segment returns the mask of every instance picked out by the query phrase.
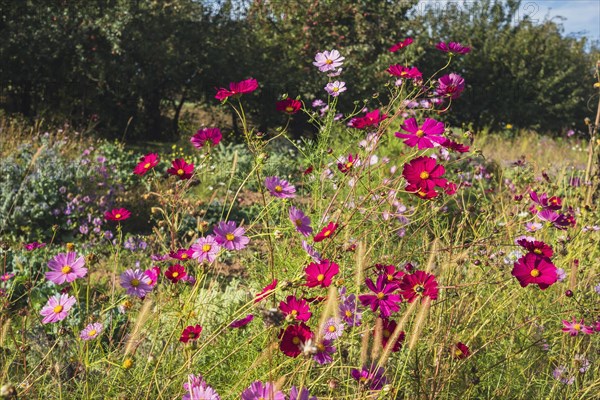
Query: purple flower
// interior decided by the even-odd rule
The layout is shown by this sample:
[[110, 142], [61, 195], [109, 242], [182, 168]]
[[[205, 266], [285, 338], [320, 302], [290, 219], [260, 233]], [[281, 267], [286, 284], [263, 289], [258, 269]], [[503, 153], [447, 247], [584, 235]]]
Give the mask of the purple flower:
[[83, 256], [77, 258], [77, 254], [73, 252], [65, 253], [60, 253], [47, 263], [50, 271], [45, 274], [46, 278], [56, 284], [61, 284], [67, 282], [72, 282], [77, 279], [83, 277], [87, 274], [87, 270], [84, 266], [85, 264], [85, 260]]
[[325, 340], [334, 340], [340, 338], [343, 333], [344, 325], [338, 321], [334, 318], [329, 318], [326, 322], [323, 328], [323, 332]]
[[559, 366], [554, 369], [553, 373], [553, 377], [557, 380], [564, 384], [569, 385], [573, 384], [575, 380], [575, 376], [569, 376], [568, 372], [567, 367], [563, 366]]
[[344, 296], [340, 305], [339, 306], [339, 311], [340, 315], [345, 323], [352, 327], [359, 326], [361, 325], [362, 316], [362, 312], [356, 303], [356, 298], [354, 294], [350, 294], [348, 297]]
[[103, 325], [100, 323], [91, 323], [86, 326], [80, 333], [80, 338], [85, 341], [91, 340], [96, 338], [101, 333], [103, 329]]
[[209, 236], [199, 238], [190, 248], [193, 252], [191, 256], [192, 258], [197, 259], [199, 263], [205, 262], [212, 263], [216, 259], [221, 247], [212, 235], [207, 235]]
[[312, 63], [322, 72], [326, 72], [334, 70], [339, 67], [341, 67], [345, 58], [336, 50], [331, 50], [317, 53], [315, 57], [315, 61]]
[[120, 275], [120, 282], [122, 287], [126, 289], [128, 295], [135, 296], [142, 298], [146, 296], [146, 294], [152, 291], [152, 286], [148, 284], [148, 277], [144, 272], [139, 269], [134, 270], [128, 269]]
[[296, 188], [287, 181], [275, 176], [272, 176], [265, 178], [265, 186], [272, 196], [280, 198], [291, 198], [295, 197]]
[[289, 400], [317, 400], [317, 397], [313, 396], [310, 396], [309, 390], [305, 387], [304, 387], [300, 390], [299, 390], [294, 386], [293, 385], [290, 391], [290, 396]]
[[304, 240], [302, 242], [302, 246], [308, 255], [312, 258], [314, 262], [319, 263], [321, 262], [321, 254], [314, 249], [310, 244]]
[[345, 82], [335, 81], [334, 82], [330, 82], [325, 86], [325, 90], [327, 91], [329, 95], [335, 97], [339, 96], [339, 94], [347, 90], [346, 85], [345, 87]]
[[69, 311], [76, 302], [75, 297], [64, 294], [57, 294], [49, 298], [47, 303], [41, 310], [40, 314], [45, 317], [42, 321], [43, 324], [54, 323], [63, 320], [67, 317]]
[[246, 235], [244, 237], [245, 229], [241, 227], [237, 227], [236, 221], [221, 221], [214, 229], [215, 239], [217, 243], [228, 250], [240, 250], [246, 247], [250, 240]]
[[396, 294], [392, 294], [397, 287], [397, 285], [393, 283], [389, 283], [384, 275], [379, 275], [375, 285], [370, 278], [366, 279], [365, 284], [374, 294], [366, 295], [360, 295], [359, 299], [363, 306], [369, 306], [374, 312], [379, 308], [381, 316], [385, 318], [389, 317], [393, 312], [399, 311], [399, 304], [401, 301], [401, 296]]
[[455, 99], [459, 97], [465, 86], [465, 80], [460, 75], [453, 73], [446, 75], [442, 76], [438, 81], [438, 85], [435, 93], [439, 96], [446, 96]]
[[256, 400], [260, 399], [271, 400], [285, 400], [285, 395], [280, 391], [276, 391], [275, 387], [272, 383], [268, 382], [264, 384], [259, 381], [254, 381], [248, 388], [242, 392], [241, 396], [241, 400]]
[[248, 314], [247, 316], [241, 319], [236, 320], [230, 323], [229, 326], [231, 328], [239, 328], [243, 327], [247, 325], [254, 319], [254, 315], [252, 314]]
[[189, 374], [187, 382], [183, 384], [184, 389], [187, 393], [183, 395], [182, 400], [220, 400], [220, 396], [218, 394], [213, 388], [208, 385], [201, 375], [197, 375]]
[[386, 383], [387, 385], [387, 378], [383, 375], [385, 370], [381, 367], [377, 368], [373, 365], [368, 368], [365, 366], [362, 367], [362, 370], [352, 369], [351, 376], [362, 385], [366, 386], [371, 390], [381, 390]]
[[304, 214], [301, 210], [297, 208], [292, 206], [289, 211], [289, 217], [298, 232], [307, 237], [311, 235], [313, 231], [312, 227], [310, 226], [311, 222], [310, 218]]
[[332, 362], [333, 360], [332, 354], [335, 353], [336, 349], [332, 344], [332, 341], [326, 339], [316, 345], [316, 352], [313, 356], [313, 358], [318, 364], [324, 365]]

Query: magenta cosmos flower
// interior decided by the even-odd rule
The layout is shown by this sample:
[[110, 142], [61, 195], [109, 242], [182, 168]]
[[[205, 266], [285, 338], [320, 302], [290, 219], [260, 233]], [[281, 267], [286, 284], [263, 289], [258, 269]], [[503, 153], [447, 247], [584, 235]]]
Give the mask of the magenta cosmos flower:
[[241, 400], [257, 400], [261, 399], [268, 400], [285, 400], [285, 395], [280, 391], [276, 390], [275, 385], [269, 382], [263, 384], [263, 383], [259, 381], [255, 381], [246, 389], [242, 392], [241, 396]]
[[202, 327], [198, 324], [194, 326], [188, 326], [183, 330], [179, 340], [184, 343], [188, 343], [190, 340], [194, 341], [198, 339], [199, 338], [202, 331]]
[[401, 49], [406, 47], [413, 43], [413, 39], [411, 38], [407, 38], [402, 41], [393, 45], [389, 49], [390, 52], [394, 53]]
[[265, 177], [265, 185], [270, 194], [275, 197], [282, 198], [291, 198], [295, 197], [296, 188], [287, 181], [275, 176]]
[[141, 157], [139, 162], [134, 169], [134, 174], [139, 175], [145, 175], [147, 172], [158, 164], [160, 160], [158, 154], [154, 153], [150, 153]]
[[148, 284], [148, 278], [144, 272], [139, 269], [134, 270], [132, 269], [128, 269], [120, 275], [120, 283], [123, 288], [126, 289], [128, 295], [134, 296], [142, 298], [146, 296], [146, 294], [152, 291], [152, 286]]
[[372, 126], [378, 126], [380, 122], [386, 119], [387, 115], [383, 113], [378, 109], [372, 111], [365, 114], [365, 116], [352, 119], [350, 125], [357, 129], [365, 129]]
[[373, 312], [379, 309], [380, 313], [383, 318], [389, 317], [393, 312], [397, 312], [400, 308], [399, 305], [402, 300], [401, 296], [393, 293], [397, 287], [395, 284], [388, 283], [386, 277], [383, 275], [379, 275], [375, 284], [370, 278], [365, 279], [365, 284], [374, 294], [360, 295], [359, 299], [362, 305], [370, 307]]
[[297, 299], [295, 296], [291, 295], [286, 298], [286, 301], [281, 301], [279, 305], [280, 310], [284, 313], [289, 320], [294, 321], [308, 321], [313, 313], [310, 312], [310, 308], [307, 301], [303, 299]]
[[214, 229], [215, 239], [218, 244], [228, 250], [240, 250], [246, 247], [250, 240], [247, 236], [244, 236], [246, 230], [242, 227], [237, 227], [236, 221], [221, 221]]
[[270, 296], [275, 291], [278, 282], [276, 278], [273, 281], [262, 289], [262, 291], [255, 295], [255, 299], [254, 302], [256, 303]]
[[91, 340], [97, 338], [102, 331], [104, 326], [100, 323], [91, 323], [86, 326], [80, 333], [80, 338], [85, 341]]
[[338, 168], [339, 171], [345, 174], [346, 174], [355, 166], [359, 166], [358, 162], [359, 162], [358, 154], [357, 153], [354, 157], [352, 154], [349, 154], [346, 159], [342, 157], [343, 158], [340, 158], [337, 164]]
[[314, 287], [319, 286], [325, 288], [331, 285], [332, 279], [335, 275], [339, 273], [339, 266], [335, 263], [326, 259], [317, 264], [313, 263], [309, 264], [305, 269], [306, 279], [307, 283], [306, 284], [307, 287]]
[[294, 358], [301, 354], [304, 346], [313, 336], [313, 334], [308, 326], [302, 322], [300, 324], [288, 325], [285, 330], [280, 330], [279, 336], [281, 340], [280, 345], [280, 350], [286, 355]]
[[336, 97], [343, 92], [347, 90], [346, 85], [345, 87], [345, 82], [335, 81], [334, 82], [330, 82], [326, 85], [324, 89], [328, 92], [327, 93], [333, 97]]
[[321, 72], [325, 72], [332, 71], [342, 66], [344, 59], [338, 51], [334, 49], [335, 50], [321, 52], [317, 53], [315, 57], [315, 61], [313, 63]]
[[521, 286], [525, 287], [530, 284], [537, 284], [543, 291], [558, 280], [557, 269], [553, 263], [546, 257], [541, 256], [531, 252], [515, 261], [511, 274], [517, 278]]
[[436, 89], [437, 96], [443, 96], [450, 97], [454, 99], [458, 98], [464, 89], [465, 87], [465, 80], [460, 75], [453, 73], [446, 75], [442, 76], [438, 81], [438, 85]]
[[591, 334], [594, 332], [593, 327], [584, 325], [584, 318], [578, 321], [573, 317], [571, 322], [566, 320], [562, 320], [563, 326], [562, 331], [567, 332], [572, 336], [576, 336], [580, 333]]
[[427, 117], [421, 126], [417, 125], [416, 118], [410, 118], [404, 122], [401, 128], [405, 133], [396, 132], [395, 136], [404, 140], [404, 144], [413, 147], [417, 146], [420, 151], [420, 149], [433, 148], [436, 144], [440, 144], [444, 143], [446, 139], [442, 135], [444, 131], [444, 124], [435, 120]]
[[410, 67], [403, 66], [399, 64], [394, 64], [389, 67], [386, 71], [393, 76], [405, 79], [422, 80], [422, 73], [415, 67]]
[[445, 172], [445, 168], [441, 165], [439, 165], [433, 157], [422, 156], [412, 160], [403, 166], [403, 175], [411, 188], [421, 189], [425, 191], [433, 191], [437, 187], [446, 187], [447, 179], [441, 177]]
[[372, 365], [369, 367], [363, 366], [362, 370], [354, 369], [351, 370], [351, 374], [352, 378], [359, 382], [361, 385], [365, 386], [371, 390], [381, 390], [383, 386], [387, 384], [387, 379], [384, 375], [384, 371], [383, 367], [376, 367], [376, 365]]
[[87, 270], [84, 266], [85, 264], [85, 260], [83, 256], [77, 258], [77, 254], [73, 252], [69, 252], [65, 254], [63, 253], [56, 255], [53, 259], [48, 262], [49, 271], [45, 274], [46, 278], [56, 284], [61, 284], [67, 282], [72, 282], [77, 279], [83, 277], [87, 274]]
[[194, 164], [188, 164], [183, 158], [179, 158], [174, 160], [173, 159], [171, 168], [167, 169], [167, 173], [171, 175], [176, 176], [181, 180], [186, 180], [191, 178], [193, 174], [194, 170]]
[[289, 217], [298, 232], [307, 237], [311, 235], [313, 231], [312, 227], [310, 226], [311, 222], [310, 218], [304, 214], [301, 210], [297, 208], [292, 206], [289, 211]]
[[471, 48], [467, 46], [463, 46], [463, 45], [457, 42], [451, 42], [447, 43], [443, 42], [439, 42], [435, 47], [439, 50], [447, 53], [454, 54], [458, 54], [463, 55], [469, 53], [471, 50]]
[[249, 314], [245, 317], [234, 321], [229, 324], [229, 328], [240, 328], [244, 327], [250, 323], [254, 318], [254, 314]]
[[296, 113], [301, 109], [302, 105], [303, 104], [299, 101], [288, 97], [288, 98], [285, 99], [277, 102], [276, 105], [276, 110], [282, 112], [286, 113], [291, 115]]
[[216, 100], [222, 101], [229, 97], [239, 95], [250, 93], [254, 91], [258, 88], [258, 83], [256, 79], [251, 78], [238, 82], [231, 82], [229, 85], [229, 89], [221, 88], [217, 89], [217, 93], [215, 96]]
[[105, 212], [104, 216], [106, 220], [113, 221], [121, 221], [127, 219], [131, 217], [131, 212], [124, 208], [118, 208]]
[[44, 318], [41, 322], [44, 324], [52, 323], [64, 320], [68, 316], [68, 312], [76, 302], [75, 297], [64, 294], [57, 294], [49, 298], [47, 303], [42, 309], [40, 313]]
[[[390, 341], [398, 325], [396, 321], [391, 320], [387, 319], [382, 319], [382, 332], [381, 337], [382, 343], [382, 347], [386, 347]], [[391, 352], [398, 352], [401, 348], [403, 342], [405, 338], [405, 331], [400, 331], [396, 340], [390, 347]]]
[[436, 300], [438, 296], [438, 284], [434, 275], [423, 271], [418, 270], [411, 274], [407, 274], [403, 276], [402, 281], [398, 286], [400, 293], [404, 299], [410, 303], [414, 302], [414, 301], [419, 298], [423, 301], [425, 297], [429, 297], [432, 300]]
[[304, 387], [300, 390], [294, 386], [293, 385], [290, 391], [290, 396], [289, 400], [318, 400], [316, 396], [311, 396], [310, 393], [306, 387]]
[[168, 268], [165, 272], [165, 274], [166, 278], [170, 280], [172, 283], [176, 283], [183, 279], [187, 276], [187, 274], [184, 267], [183, 266], [179, 264], [175, 264], [168, 267]]
[[207, 235], [206, 237], [202, 237], [197, 240], [195, 244], [192, 245], [190, 249], [193, 251], [192, 258], [197, 259], [199, 263], [205, 262], [212, 263], [216, 259], [221, 248], [221, 247], [212, 235]]
[[156, 266], [144, 271], [144, 273], [146, 277], [146, 282], [152, 287], [156, 285], [158, 281], [158, 279], [161, 274], [161, 272], [160, 267]]
[[538, 194], [538, 193], [532, 190], [529, 194], [531, 200], [536, 204], [531, 206], [530, 211], [534, 214], [540, 211], [547, 210], [552, 210], [556, 211], [562, 209], [562, 199], [556, 196], [548, 197], [547, 193]]
[[538, 241], [532, 238], [525, 237], [517, 240], [517, 244], [524, 248], [530, 252], [546, 257], [551, 258], [553, 255], [553, 251], [552, 247], [542, 241]]
[[222, 134], [219, 128], [204, 128], [197, 131], [197, 133], [192, 136], [190, 140], [193, 145], [197, 148], [201, 148], [208, 143], [212, 147], [217, 146], [222, 139]]
[[36, 250], [37, 249], [42, 248], [46, 246], [46, 243], [42, 243], [35, 241], [34, 242], [25, 244], [23, 245], [25, 249], [25, 250], [30, 251]]
[[318, 234], [314, 236], [314, 242], [320, 242], [327, 238], [331, 237], [335, 232], [338, 226], [339, 225], [332, 222], [330, 222], [327, 226], [322, 229]]

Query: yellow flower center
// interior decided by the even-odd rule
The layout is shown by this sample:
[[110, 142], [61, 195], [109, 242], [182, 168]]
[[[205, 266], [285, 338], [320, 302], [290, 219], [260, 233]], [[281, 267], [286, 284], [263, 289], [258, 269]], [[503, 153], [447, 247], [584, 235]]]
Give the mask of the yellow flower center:
[[292, 340], [292, 343], [296, 345], [299, 345], [301, 341], [300, 338], [296, 337], [295, 336]]
[[339, 90], [339, 88], [337, 87], [333, 87], [332, 91], [334, 92], [338, 92]]
[[204, 252], [208, 252], [211, 250], [212, 246], [209, 244], [204, 244], [202, 247], [202, 251]]
[[296, 226], [301, 226], [302, 224], [302, 220], [300, 219], [296, 219], [295, 222]]
[[345, 313], [346, 317], [352, 317], [353, 314], [350, 310], [346, 310]]
[[122, 365], [124, 369], [130, 369], [133, 365], [133, 360], [129, 358], [125, 359]]
[[394, 278], [392, 274], [388, 274], [387, 276], [387, 280], [390, 281], [392, 281]]
[[184, 174], [184, 170], [180, 168], [180, 169], [177, 170], [177, 174], [179, 175], [183, 175]]
[[379, 299], [383, 299], [385, 297], [385, 293], [384, 292], [381, 292], [377, 293], [377, 298]]
[[91, 337], [97, 334], [97, 330], [93, 329], [88, 332], [88, 336]]
[[417, 130], [416, 135], [418, 138], [419, 136], [419, 138], [424, 136], [425, 134], [425, 132], [423, 130], [419, 129], [420, 130]]
[[326, 237], [330, 236], [332, 232], [330, 231], [332, 230], [328, 230], [324, 232], [323, 235], [325, 237]]
[[283, 189], [281, 185], [277, 185], [276, 187], [275, 185], [275, 192], [280, 193], [284, 190]]
[[172, 275], [175, 279], [176, 278], [179, 276], [179, 273], [177, 272], [173, 272]]
[[285, 109], [285, 111], [289, 113], [293, 111], [294, 109], [293, 107], [289, 106], [288, 105]]
[[131, 286], [135, 287], [139, 286], [140, 282], [138, 279], [132, 279], [130, 283], [131, 285]]
[[333, 64], [333, 60], [329, 59], [326, 59], [325, 63], [329, 65], [332, 64]]
[[71, 272], [72, 271], [72, 267], [68, 265], [66, 265], [62, 267], [61, 271], [63, 274], [67, 274]]
[[325, 279], [325, 275], [323, 274], [319, 274], [317, 277], [317, 281], [321, 282]]
[[328, 328], [328, 331], [333, 333], [334, 332], [336, 331], [336, 327], [334, 325], [330, 325]]
[[146, 163], [144, 166], [145, 169], [149, 169], [151, 167], [151, 163]]
[[292, 310], [290, 314], [295, 317], [298, 315], [298, 311], [294, 309], [295, 310]]
[[347, 162], [345, 165], [346, 168], [348, 169], [352, 167], [353, 166], [353, 162]]
[[188, 258], [188, 254], [187, 253], [183, 253], [181, 256], [182, 259], [186, 259]]
[[461, 350], [457, 348], [454, 352], [455, 356], [458, 357], [462, 356], [463, 354]]
[[318, 351], [323, 352], [324, 352], [326, 348], [325, 347], [322, 343], [317, 344], [316, 346], [318, 350]]
[[535, 278], [540, 276], [540, 274], [539, 270], [534, 268], [534, 269], [531, 270], [530, 275]]
[[58, 305], [53, 308], [53, 312], [57, 314], [61, 312], [62, 312], [62, 311], [64, 307], [62, 305]]
[[577, 330], [578, 332], [581, 328], [581, 325], [578, 323], [573, 325], [573, 329]]
[[231, 233], [227, 233], [225, 236], [226, 240], [231, 241], [233, 241], [235, 239], [235, 235]]
[[430, 175], [429, 174], [427, 171], [422, 171], [419, 176], [422, 180], [424, 180], [428, 179]]
[[427, 193], [421, 189], [422, 190], [420, 190], [416, 193], [421, 197], [426, 197]]
[[115, 219], [119, 219], [123, 216], [119, 213], [118, 213], [115, 215]]
[[535, 248], [533, 252], [537, 254], [542, 254], [542, 250], [538, 248]]
[[400, 74], [400, 76], [404, 77], [405, 76], [409, 74], [405, 71], [402, 71]]
[[391, 332], [389, 330], [385, 329], [382, 332], [382, 333], [385, 338], [389, 338], [391, 336]]

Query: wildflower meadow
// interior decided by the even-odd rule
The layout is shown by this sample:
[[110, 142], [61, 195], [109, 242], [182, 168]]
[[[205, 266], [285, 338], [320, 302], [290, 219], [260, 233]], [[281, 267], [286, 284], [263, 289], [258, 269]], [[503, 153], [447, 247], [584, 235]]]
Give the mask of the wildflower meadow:
[[[255, 124], [245, 105], [270, 83], [253, 78], [253, 71], [240, 71], [236, 82], [220, 82], [210, 93], [215, 109], [234, 116], [238, 134], [218, 125], [191, 126], [173, 146], [151, 142], [127, 143], [96, 138], [67, 125], [47, 130], [15, 120], [3, 121], [0, 187], [0, 399], [247, 399], [600, 399], [600, 226], [597, 130], [600, 114], [590, 113], [587, 132], [551, 139], [526, 130], [497, 137], [446, 122], [471, 85], [454, 63], [463, 58], [476, 56], [478, 49], [453, 41], [441, 41], [424, 50], [444, 57], [432, 75], [422, 72], [423, 66], [406, 63], [403, 53], [414, 45], [411, 37], [389, 43], [390, 66], [372, 73], [385, 77], [379, 98], [353, 98], [354, 88], [344, 75], [358, 66], [348, 62], [343, 48], [322, 49], [305, 62], [305, 73], [318, 81], [319, 98], [304, 98], [292, 90], [272, 96], [270, 106], [278, 112], [278, 125], [265, 130]], [[315, 135], [294, 136], [288, 127], [300, 118], [313, 127]]]

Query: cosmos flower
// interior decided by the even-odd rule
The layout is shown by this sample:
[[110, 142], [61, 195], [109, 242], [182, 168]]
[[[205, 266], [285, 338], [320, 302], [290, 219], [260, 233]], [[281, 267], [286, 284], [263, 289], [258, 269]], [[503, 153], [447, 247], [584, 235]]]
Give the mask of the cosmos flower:
[[182, 261], [186, 261], [192, 258], [193, 252], [193, 250], [189, 249], [181, 248], [174, 252], [170, 252], [169, 256], [173, 259], [179, 260]]
[[294, 321], [308, 321], [313, 313], [310, 312], [310, 308], [307, 301], [303, 299], [297, 299], [295, 296], [291, 295], [286, 298], [286, 301], [281, 301], [279, 305], [279, 309], [287, 316], [289, 320]]
[[365, 279], [365, 284], [374, 294], [360, 295], [359, 298], [361, 304], [366, 307], [370, 307], [372, 311], [376, 312], [379, 308], [380, 313], [383, 318], [389, 317], [393, 312], [397, 312], [400, 308], [399, 305], [402, 300], [401, 296], [393, 293], [396, 289], [398, 285], [388, 283], [386, 277], [383, 275], [379, 275], [375, 284], [370, 278]]
[[300, 324], [288, 325], [285, 329], [280, 331], [279, 336], [281, 340], [280, 345], [280, 350], [286, 355], [290, 357], [296, 357], [302, 353], [302, 347], [307, 341], [313, 337], [313, 334], [308, 326], [302, 322]]
[[390, 52], [394, 53], [401, 49], [406, 47], [413, 43], [413, 39], [411, 38], [407, 38], [402, 41], [393, 45], [389, 49]]
[[573, 384], [575, 380], [575, 376], [569, 376], [567, 367], [565, 366], [559, 366], [554, 369], [553, 373], [553, 377], [557, 380], [564, 384], [569, 385]]
[[540, 211], [547, 210], [552, 210], [556, 211], [562, 209], [562, 199], [556, 196], [548, 197], [547, 193], [538, 194], [537, 192], [532, 190], [529, 194], [531, 200], [535, 203], [530, 209], [533, 215]]
[[196, 259], [199, 263], [206, 262], [210, 263], [214, 262], [217, 257], [221, 247], [212, 235], [207, 235], [206, 237], [202, 237], [197, 240], [190, 248], [192, 251], [192, 258]]
[[176, 264], [174, 265], [169, 266], [165, 273], [166, 278], [169, 279], [172, 283], [176, 283], [185, 278], [187, 274], [184, 267], [180, 264]]
[[337, 166], [338, 166], [338, 170], [343, 173], [346, 174], [356, 165], [356, 166], [360, 165], [358, 163], [359, 159], [358, 158], [358, 154], [354, 156], [352, 154], [348, 154], [347, 159], [342, 158], [338, 161]]
[[246, 389], [242, 392], [241, 396], [241, 400], [257, 400], [261, 399], [268, 400], [285, 400], [285, 395], [281, 391], [277, 391], [274, 384], [269, 382], [263, 384], [263, 383], [259, 381], [255, 381]]
[[311, 235], [313, 231], [312, 227], [310, 226], [311, 222], [310, 218], [304, 214], [301, 210], [297, 208], [292, 206], [289, 211], [289, 217], [297, 231], [303, 235], [307, 237]]
[[77, 254], [73, 252], [69, 252], [67, 253], [61, 253], [57, 255], [51, 260], [48, 263], [49, 271], [45, 273], [46, 278], [56, 284], [62, 284], [66, 282], [72, 282], [77, 279], [84, 277], [87, 273], [87, 269], [84, 267], [85, 263], [85, 258], [82, 256], [77, 258]]
[[387, 118], [387, 115], [383, 113], [378, 109], [372, 111], [365, 114], [366, 116], [353, 118], [350, 123], [350, 127], [351, 126], [357, 129], [365, 129], [372, 126], [377, 127], [379, 123]]
[[331, 285], [334, 276], [339, 273], [339, 266], [335, 263], [326, 259], [317, 264], [313, 263], [309, 264], [305, 269], [306, 279], [307, 283], [306, 284], [307, 287], [314, 287], [319, 286], [325, 288]]
[[517, 239], [517, 244], [524, 248], [530, 252], [546, 257], [551, 258], [553, 255], [553, 251], [552, 247], [545, 243], [541, 241], [534, 240], [530, 240], [527, 238], [523, 238], [518, 240]]
[[[381, 337], [382, 343], [382, 347], [386, 348], [389, 342], [397, 327], [397, 322], [386, 318], [382, 319], [382, 333]], [[391, 352], [396, 352], [400, 350], [405, 338], [405, 331], [400, 331], [396, 340], [396, 341], [391, 348]]]
[[469, 357], [471, 353], [469, 347], [461, 342], [457, 342], [459, 343], [456, 343], [453, 349], [453, 356], [454, 358], [463, 359]]
[[434, 191], [436, 187], [446, 187], [447, 179], [441, 177], [445, 172], [445, 168], [437, 163], [435, 159], [427, 156], [421, 156], [412, 160], [403, 166], [403, 175], [407, 181], [408, 185], [412, 188], [416, 188], [421, 189], [426, 192]]
[[104, 326], [100, 323], [92, 323], [90, 324], [89, 324], [81, 331], [79, 336], [82, 340], [86, 341], [91, 340], [97, 338], [102, 331]]
[[323, 327], [323, 337], [327, 340], [334, 340], [340, 338], [343, 333], [344, 328], [344, 324], [338, 321], [334, 318], [329, 318], [325, 323]]
[[160, 267], [156, 266], [144, 271], [144, 273], [146, 277], [146, 282], [152, 287], [156, 285], [158, 281], [158, 279], [161, 274], [161, 272]]
[[214, 229], [215, 239], [218, 244], [228, 250], [240, 250], [246, 247], [250, 240], [245, 234], [245, 229], [242, 227], [237, 227], [236, 221], [221, 221]]
[[190, 374], [188, 377], [188, 381], [183, 384], [184, 391], [185, 389], [187, 393], [183, 395], [182, 400], [219, 400], [221, 399], [217, 392], [213, 388], [208, 385], [201, 375], [196, 375]]
[[332, 345], [333, 341], [324, 339], [320, 342], [316, 344], [316, 351], [312, 358], [321, 365], [324, 365], [332, 362], [333, 360], [332, 354], [336, 352], [336, 347]]
[[460, 153], [464, 153], [469, 152], [470, 148], [469, 146], [456, 142], [453, 141], [447, 138], [445, 138], [441, 145], [450, 150], [452, 150]]
[[329, 82], [325, 87], [326, 92], [333, 97], [336, 97], [343, 92], [347, 91], [347, 87], [345, 86], [345, 82], [337, 81], [333, 81], [335, 82]]
[[194, 326], [188, 326], [183, 330], [179, 340], [184, 343], [188, 343], [190, 340], [194, 341], [198, 339], [199, 338], [202, 331], [202, 327], [198, 324]]
[[453, 73], [440, 77], [437, 83], [436, 93], [438, 96], [447, 97], [454, 99], [458, 98], [464, 89], [465, 87], [465, 80], [460, 75]]
[[413, 273], [404, 275], [402, 281], [399, 286], [400, 293], [405, 300], [411, 303], [418, 298], [425, 299], [423, 298], [428, 297], [432, 300], [436, 300], [438, 295], [438, 284], [433, 274], [418, 270]]
[[141, 157], [139, 162], [134, 169], [134, 174], [142, 176], [146, 174], [147, 172], [158, 164], [160, 160], [158, 154], [154, 153], [150, 153]]
[[571, 322], [566, 320], [562, 320], [563, 326], [562, 331], [569, 333], [572, 336], [576, 336], [581, 333], [590, 334], [594, 333], [594, 329], [590, 326], [585, 326], [583, 317], [579, 322], [573, 317]]
[[368, 367], [364, 365], [361, 370], [355, 369], [351, 369], [351, 376], [362, 385], [366, 387], [371, 390], [381, 390], [383, 386], [387, 384], [387, 379], [384, 375], [384, 371], [383, 367], [376, 367], [376, 365], [372, 365]]
[[275, 197], [282, 198], [291, 198], [295, 197], [296, 188], [287, 181], [275, 176], [265, 177], [265, 185], [270, 194]]
[[217, 89], [217, 93], [214, 97], [221, 102], [229, 97], [250, 93], [254, 91], [258, 88], [258, 83], [256, 79], [252, 78], [238, 82], [231, 82], [229, 85], [229, 89], [221, 88]]
[[42, 248], [46, 246], [46, 243], [42, 243], [36, 241], [22, 245], [26, 251], [32, 251], [37, 249]]
[[172, 168], [167, 169], [167, 173], [171, 175], [176, 176], [181, 180], [186, 180], [191, 178], [194, 172], [194, 164], [188, 164], [183, 158], [179, 158], [172, 161]]
[[435, 47], [439, 50], [450, 54], [458, 54], [463, 55], [469, 53], [471, 50], [471, 48], [467, 46], [464, 46], [457, 42], [451, 42], [447, 43], [443, 42], [439, 42]]
[[288, 98], [285, 99], [277, 102], [276, 105], [276, 110], [282, 112], [286, 113], [291, 115], [296, 113], [301, 109], [302, 105], [303, 104], [299, 101], [288, 97]]
[[393, 76], [399, 77], [403, 79], [407, 79], [420, 80], [422, 79], [422, 73], [415, 67], [408, 67], [398, 64], [390, 65], [386, 71]]
[[271, 295], [275, 290], [278, 282], [276, 278], [273, 281], [262, 289], [262, 291], [255, 295], [255, 299], [254, 302], [257, 303]]
[[419, 150], [428, 148], [432, 148], [437, 144], [441, 144], [446, 141], [446, 138], [442, 136], [445, 128], [443, 123], [430, 118], [426, 118], [421, 126], [418, 126], [415, 118], [406, 119], [401, 127], [402, 130], [409, 133], [404, 133], [396, 132], [395, 136], [404, 140], [404, 144], [410, 147], [417, 147]]
[[192, 136], [190, 140], [194, 147], [198, 148], [202, 148], [207, 143], [213, 147], [218, 145], [222, 139], [222, 134], [219, 128], [204, 128], [197, 131], [197, 133]]
[[152, 291], [152, 287], [148, 283], [148, 279], [144, 272], [139, 269], [128, 269], [120, 275], [120, 283], [123, 288], [126, 289], [128, 295], [134, 296], [142, 298], [146, 296], [146, 294]]
[[332, 222], [330, 222], [327, 226], [322, 229], [314, 238], [314, 242], [320, 242], [327, 238], [331, 237], [335, 232], [339, 225]]
[[317, 397], [313, 396], [311, 396], [307, 388], [305, 387], [304, 387], [300, 390], [295, 387], [297, 386], [292, 386], [292, 387], [290, 391], [290, 396], [289, 400], [317, 400]]
[[76, 302], [75, 297], [64, 294], [57, 294], [49, 298], [47, 303], [42, 309], [40, 313], [44, 317], [42, 321], [43, 325], [44, 324], [52, 323], [64, 320], [68, 316], [68, 312]]
[[229, 324], [229, 328], [240, 328], [244, 327], [250, 323], [254, 318], [254, 314], [249, 314], [245, 317], [234, 321]]
[[315, 61], [313, 63], [321, 72], [325, 72], [332, 71], [342, 66], [344, 59], [338, 51], [334, 49], [330, 51], [318, 52], [315, 57]]
[[106, 214], [104, 214], [106, 220], [113, 221], [121, 221], [130, 218], [131, 214], [131, 212], [124, 208], [116, 208], [118, 209], [113, 209], [104, 213]]
[[362, 312], [361, 308], [357, 305], [356, 301], [356, 297], [353, 293], [348, 296], [341, 297], [341, 302], [339, 306], [339, 313], [345, 323], [352, 327], [359, 326], [361, 325], [362, 316]]
[[537, 284], [543, 291], [558, 280], [557, 270], [554, 264], [546, 257], [541, 256], [531, 252], [516, 261], [511, 274], [517, 278], [521, 286], [525, 287], [531, 284]]

